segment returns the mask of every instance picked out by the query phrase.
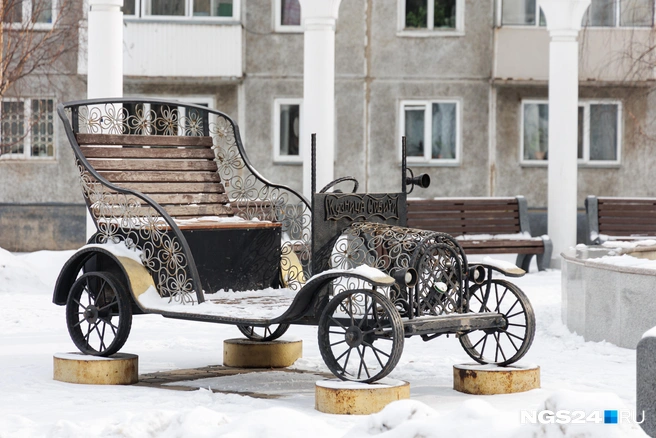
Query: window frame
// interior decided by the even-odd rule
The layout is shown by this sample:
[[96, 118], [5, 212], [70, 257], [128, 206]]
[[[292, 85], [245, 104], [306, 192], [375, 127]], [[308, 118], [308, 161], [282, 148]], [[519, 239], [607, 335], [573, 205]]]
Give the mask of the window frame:
[[456, 0], [456, 24], [455, 28], [451, 30], [447, 30], [440, 28], [434, 29], [434, 1], [430, 0], [425, 0], [427, 3], [427, 11], [428, 19], [427, 28], [423, 29], [414, 29], [405, 27], [406, 6], [406, 0], [397, 0], [397, 36], [408, 37], [428, 37], [465, 36], [465, 0]]
[[33, 0], [21, 0], [22, 12], [22, 22], [12, 22], [2, 23], [4, 28], [14, 30], [33, 30], [37, 31], [42, 30], [50, 30], [57, 21], [59, 17], [58, 16], [59, 4], [58, 0], [52, 0], [51, 9], [52, 19], [50, 23], [38, 22], [31, 23], [32, 15], [32, 6]]
[[[586, 25], [581, 21], [582, 28], [593, 29], [610, 29], [614, 28], [631, 29], [649, 29], [654, 27], [656, 23], [656, 6], [652, 16], [652, 21], [651, 26], [621, 26], [621, 0], [613, 0], [615, 12], [615, 23], [611, 26], [606, 26]], [[547, 28], [544, 26], [540, 25], [540, 17], [541, 9], [537, 3], [539, 0], [534, 0], [536, 4], [536, 10], [538, 10], [538, 16], [534, 25], [526, 24], [503, 24], [503, 0], [497, 1], [497, 8], [498, 26], [501, 27], [526, 28]], [[587, 14], [591, 5], [590, 5], [586, 11]]]
[[[407, 163], [416, 165], [442, 167], [452, 167], [461, 165], [462, 155], [462, 99], [455, 97], [443, 97], [432, 99], [404, 99], [399, 102], [399, 110], [398, 114], [399, 126], [399, 139], [405, 136], [405, 110], [406, 106], [419, 106], [424, 105], [424, 145], [432, 144], [432, 123], [429, 122], [432, 118], [432, 104], [437, 103], [450, 103], [456, 105], [456, 124], [455, 129], [456, 135], [455, 158], [451, 159], [437, 158], [432, 158], [432, 148], [424, 146], [424, 153], [423, 157], [406, 157]], [[399, 140], [398, 158], [400, 163], [402, 156], [402, 146]]]
[[304, 33], [303, 20], [303, 11], [301, 6], [301, 25], [284, 25], [281, 23], [282, 19], [282, 0], [274, 0], [273, 5], [274, 32], [279, 33]]
[[[652, 11], [651, 26], [621, 26], [621, 0], [613, 0], [614, 11], [615, 15], [615, 19], [613, 25], [611, 26], [585, 25], [582, 21], [582, 28], [597, 29], [610, 29], [614, 28], [631, 29], [653, 29], [655, 22], [656, 8]], [[592, 5], [591, 3], [586, 12], [588, 14]], [[651, 6], [654, 7], [653, 1]]]
[[[617, 99], [580, 99], [576, 108], [584, 108], [583, 121], [583, 158], [577, 159], [578, 167], [594, 167], [598, 168], [617, 167], [621, 166], [622, 157], [623, 129], [623, 110], [622, 101]], [[595, 104], [608, 105], [610, 104], [617, 105], [617, 143], [616, 160], [590, 160], [590, 106]], [[546, 167], [549, 159], [539, 160], [524, 159], [524, 104], [544, 104], [548, 105], [548, 99], [522, 99], [520, 106], [520, 144], [519, 153], [520, 165], [524, 167]]]
[[[24, 124], [26, 131], [24, 136], [23, 153], [10, 153], [0, 154], [0, 160], [52, 161], [56, 161], [57, 151], [57, 123], [55, 123], [56, 105], [56, 100], [54, 96], [33, 96], [29, 97], [3, 97], [0, 101], [0, 121], [2, 116], [2, 102], [24, 102], [23, 112]], [[51, 100], [53, 104], [52, 121], [53, 134], [52, 139], [53, 156], [32, 156], [32, 126], [31, 122], [32, 110], [32, 100]]]
[[533, 0], [536, 4], [537, 15], [535, 24], [504, 24], [503, 19], [503, 2], [507, 0], [501, 0], [496, 3], [497, 13], [498, 27], [507, 27], [518, 28], [535, 29], [533, 28], [542, 29], [546, 29], [546, 15], [545, 18], [545, 25], [540, 24], [541, 22], [540, 18], [544, 13], [539, 5], [537, 4], [538, 0]]
[[281, 105], [299, 105], [299, 139], [303, 139], [303, 98], [274, 98], [273, 107], [273, 137], [272, 135], [273, 141], [272, 147], [273, 151], [273, 160], [274, 164], [288, 164], [303, 165], [303, 151], [300, 143], [298, 156], [282, 155], [280, 153], [280, 142], [281, 138], [280, 123]]
[[173, 22], [195, 22], [230, 23], [240, 21], [241, 13], [241, 0], [233, 0], [233, 12], [231, 17], [209, 16], [193, 16], [193, 6], [194, 0], [184, 0], [185, 4], [185, 14], [181, 16], [173, 15], [152, 15], [146, 14], [146, 2], [149, 0], [135, 0], [135, 14], [124, 14], [124, 18], [131, 20], [158, 21]]

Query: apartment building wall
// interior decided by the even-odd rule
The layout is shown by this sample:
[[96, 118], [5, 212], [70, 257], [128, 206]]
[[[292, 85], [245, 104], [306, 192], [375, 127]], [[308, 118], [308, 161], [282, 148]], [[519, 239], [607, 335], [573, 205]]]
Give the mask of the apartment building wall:
[[[24, 158], [4, 156], [0, 158], [0, 247], [15, 251], [30, 251], [42, 249], [62, 249], [79, 247], [84, 241], [84, 206], [73, 154], [56, 113], [53, 113], [54, 149], [52, 157]], [[46, 77], [37, 73], [11, 87], [3, 99], [52, 99], [55, 104], [81, 98], [86, 94], [86, 83], [83, 77], [77, 76], [77, 53], [69, 53], [58, 61], [57, 74]]]

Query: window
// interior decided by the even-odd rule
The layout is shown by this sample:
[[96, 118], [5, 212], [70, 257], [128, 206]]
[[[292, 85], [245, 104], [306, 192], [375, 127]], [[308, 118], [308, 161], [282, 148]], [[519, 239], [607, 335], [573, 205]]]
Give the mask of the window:
[[[619, 164], [620, 159], [622, 109], [620, 102], [612, 101], [581, 101], [578, 107], [578, 155], [579, 163], [599, 165], [610, 164]], [[523, 101], [522, 106], [522, 163], [545, 163], [548, 158], [548, 101]]]
[[583, 18], [582, 26], [608, 27], [652, 27], [654, 20], [654, 4], [653, 0], [592, 0], [590, 5]]
[[[591, 0], [591, 3], [582, 20], [582, 26], [605, 27], [652, 27], [654, 20], [654, 0]], [[537, 0], [503, 0], [501, 7], [501, 25], [545, 26], [546, 22], [543, 12], [539, 9], [539, 20], [536, 20], [538, 7]]]
[[503, 0], [501, 4], [501, 25], [538, 26], [546, 26], [546, 20], [543, 12], [537, 5], [536, 0]]
[[131, 15], [137, 17], [141, 17], [191, 18], [204, 18], [221, 20], [230, 19], [237, 19], [239, 16], [239, 0], [125, 0], [123, 8], [124, 15]]
[[458, 164], [460, 159], [460, 115], [459, 102], [451, 100], [442, 100], [438, 101], [407, 101], [401, 102], [401, 115], [400, 120], [401, 136], [406, 136], [407, 162], [418, 162], [440, 164]]
[[301, 130], [302, 99], [276, 99], [274, 102], [274, 120], [273, 124], [274, 132], [274, 162], [281, 163], [302, 163], [302, 159], [300, 147]]
[[0, 156], [5, 157], [19, 158], [42, 157], [54, 157], [54, 125], [53, 121], [54, 111], [54, 103], [52, 99], [3, 99], [0, 106], [0, 139], [1, 145]]
[[8, 24], [21, 25], [29, 25], [34, 24], [37, 28], [42, 25], [48, 25], [53, 23], [53, 0], [8, 0], [5, 4], [5, 13], [3, 17], [3, 22]]
[[461, 35], [464, 31], [464, 0], [398, 0], [399, 10], [399, 31], [405, 35], [417, 35], [424, 36], [437, 33], [441, 35], [450, 34], [454, 34]]
[[301, 19], [301, 8], [299, 0], [274, 0], [274, 6], [275, 10], [274, 14], [275, 20], [275, 28], [276, 32], [302, 32]]

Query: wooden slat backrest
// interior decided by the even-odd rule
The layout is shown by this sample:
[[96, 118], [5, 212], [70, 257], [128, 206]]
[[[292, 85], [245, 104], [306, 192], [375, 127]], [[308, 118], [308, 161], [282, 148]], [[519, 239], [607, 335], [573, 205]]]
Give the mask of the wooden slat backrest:
[[232, 216], [233, 212], [217, 169], [212, 148], [213, 142], [210, 136], [117, 135], [113, 134], [76, 134], [76, 138], [86, 159], [100, 175], [118, 186], [133, 189], [145, 194], [164, 207], [171, 216], [182, 218], [209, 216]]
[[614, 236], [649, 236], [656, 235], [656, 198], [609, 198], [599, 197], [597, 200], [599, 233]]
[[514, 198], [446, 198], [430, 200], [408, 200], [408, 227], [444, 232], [455, 235], [478, 234], [512, 234], [521, 232], [518, 199]]

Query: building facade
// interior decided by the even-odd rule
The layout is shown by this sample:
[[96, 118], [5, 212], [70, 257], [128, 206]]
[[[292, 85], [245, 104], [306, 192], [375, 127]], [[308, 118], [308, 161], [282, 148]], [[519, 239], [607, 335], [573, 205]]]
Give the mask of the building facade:
[[[535, 0], [342, 0], [336, 27], [335, 114], [335, 177], [353, 175], [367, 191], [399, 191], [401, 135], [407, 136], [410, 167], [431, 175], [431, 187], [411, 195], [423, 197], [524, 195], [537, 219], [547, 206], [548, 113], [547, 92], [549, 37]], [[299, 144], [303, 103], [303, 37], [298, 0], [133, 0], [124, 6], [124, 96], [170, 97], [213, 107], [231, 115], [239, 125], [251, 161], [267, 178], [302, 190], [302, 169]], [[653, 2], [645, 0], [593, 0], [580, 35], [579, 175], [578, 194], [580, 209], [586, 196], [656, 196], [649, 174], [656, 161], [652, 150], [656, 136], [653, 63], [644, 53], [655, 44]], [[84, 243], [84, 208], [70, 148], [53, 116], [52, 154], [45, 157], [0, 157], [0, 247], [18, 251], [77, 247]], [[61, 89], [50, 94], [53, 103], [85, 97], [85, 21], [81, 22], [79, 54], [67, 73], [60, 76]]]

